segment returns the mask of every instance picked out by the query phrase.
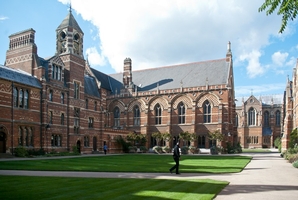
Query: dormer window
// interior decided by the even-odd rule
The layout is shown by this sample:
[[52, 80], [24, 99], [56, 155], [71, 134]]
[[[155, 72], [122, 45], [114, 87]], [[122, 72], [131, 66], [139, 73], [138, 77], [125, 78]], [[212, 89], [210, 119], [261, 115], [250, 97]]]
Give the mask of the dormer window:
[[53, 64], [52, 67], [52, 79], [59, 80], [59, 81], [63, 79], [61, 77], [62, 75], [62, 67], [55, 64]]

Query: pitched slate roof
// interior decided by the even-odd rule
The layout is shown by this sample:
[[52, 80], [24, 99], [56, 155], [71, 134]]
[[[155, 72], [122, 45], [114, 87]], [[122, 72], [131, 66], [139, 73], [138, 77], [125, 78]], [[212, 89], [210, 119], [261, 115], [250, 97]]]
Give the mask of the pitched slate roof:
[[[150, 91], [155, 90], [158, 88], [161, 90], [179, 88], [182, 86], [185, 87], [192, 87], [205, 86], [208, 81], [208, 85], [228, 84], [228, 77], [230, 68], [228, 63], [224, 57], [224, 59], [212, 60], [208, 61], [191, 63], [185, 64], [162, 67], [136, 71], [132, 71], [132, 80], [135, 85], [138, 86], [138, 91]], [[112, 92], [117, 90], [118, 92], [122, 87], [123, 73], [118, 73], [109, 75], [110, 87]]]
[[83, 32], [77, 22], [72, 14], [71, 9], [70, 11], [63, 21], [62, 22], [58, 27], [57, 30], [60, 29], [62, 29], [68, 27], [72, 27], [82, 33], [83, 33]]
[[38, 88], [40, 88], [42, 87], [38, 79], [23, 71], [22, 70], [10, 68], [2, 65], [0, 65], [0, 78], [7, 80], [12, 81], [26, 85], [31, 86]]
[[97, 97], [100, 97], [99, 90], [98, 92], [98, 87], [94, 78], [86, 75], [84, 77], [84, 92], [89, 95]]

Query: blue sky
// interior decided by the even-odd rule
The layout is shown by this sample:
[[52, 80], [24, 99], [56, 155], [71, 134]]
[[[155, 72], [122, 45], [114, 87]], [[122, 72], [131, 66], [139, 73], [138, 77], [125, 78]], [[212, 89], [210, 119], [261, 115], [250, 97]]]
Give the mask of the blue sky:
[[[278, 34], [282, 17], [275, 14], [268, 16], [264, 13], [259, 13], [258, 9], [263, 1], [257, 0], [244, 1], [222, 0], [199, 1], [195, 0], [164, 0], [154, 1], [144, 0], [140, 1], [134, 0], [71, 0], [73, 14], [84, 33], [84, 54], [93, 68], [107, 74], [121, 72], [123, 68], [123, 62], [126, 57], [131, 57], [133, 64], [133, 70], [137, 70], [186, 63], [224, 58], [227, 50], [227, 43], [231, 41], [234, 65], [235, 92], [237, 97], [250, 96], [252, 92], [256, 96], [260, 96], [276, 94], [282, 94], [286, 85], [287, 77], [292, 78], [292, 71], [296, 64], [298, 53], [298, 36], [296, 28], [296, 21], [290, 23], [283, 34]], [[0, 0], [0, 64], [4, 64], [9, 42], [8, 37], [12, 34], [32, 27], [36, 31], [35, 38], [39, 57], [48, 57], [55, 54], [56, 42], [56, 29], [68, 13], [69, 0], [12, 0], [6, 1]]]

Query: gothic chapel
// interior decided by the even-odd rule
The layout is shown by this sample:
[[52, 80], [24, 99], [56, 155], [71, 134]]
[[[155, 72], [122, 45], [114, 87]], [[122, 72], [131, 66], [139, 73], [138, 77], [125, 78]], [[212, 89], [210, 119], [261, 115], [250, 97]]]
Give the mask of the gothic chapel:
[[124, 60], [123, 73], [119, 73], [107, 75], [91, 67], [83, 55], [83, 40], [84, 34], [70, 10], [65, 18], [56, 30], [56, 54], [47, 58], [39, 58], [35, 38], [35, 30], [29, 29], [9, 35], [9, 44], [4, 65], [0, 65], [0, 153], [12, 153], [16, 147], [22, 146], [28, 149], [43, 149], [48, 152], [55, 150], [56, 152], [71, 151], [76, 148], [82, 153], [102, 152], [104, 143], [108, 145], [110, 153], [122, 152], [121, 146], [116, 142], [116, 138], [120, 136], [124, 138], [128, 133], [145, 134], [147, 141], [145, 146], [149, 149], [157, 144], [151, 134], [155, 132], [169, 132], [172, 139], [163, 143], [172, 149], [174, 143], [179, 140], [179, 133], [184, 132], [195, 133], [198, 138], [194, 141], [183, 141], [184, 145], [192, 145], [199, 148], [210, 148], [211, 142], [208, 138], [208, 132], [219, 130], [224, 136], [223, 144], [229, 141], [234, 144], [238, 142], [237, 133], [237, 128], [234, 123], [236, 114], [235, 109], [233, 66], [231, 44], [228, 42], [226, 56], [219, 59], [134, 71], [132, 61], [129, 57]]

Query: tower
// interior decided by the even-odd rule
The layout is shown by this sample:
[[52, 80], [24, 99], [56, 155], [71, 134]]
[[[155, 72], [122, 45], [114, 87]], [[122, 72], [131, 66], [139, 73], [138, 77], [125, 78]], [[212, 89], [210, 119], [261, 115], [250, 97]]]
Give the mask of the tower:
[[61, 54], [65, 54], [69, 53], [80, 56], [82, 59], [83, 57], [83, 38], [84, 34], [77, 22], [72, 14], [71, 7], [70, 10], [68, 14], [56, 30], [56, 54], [60, 55]]

